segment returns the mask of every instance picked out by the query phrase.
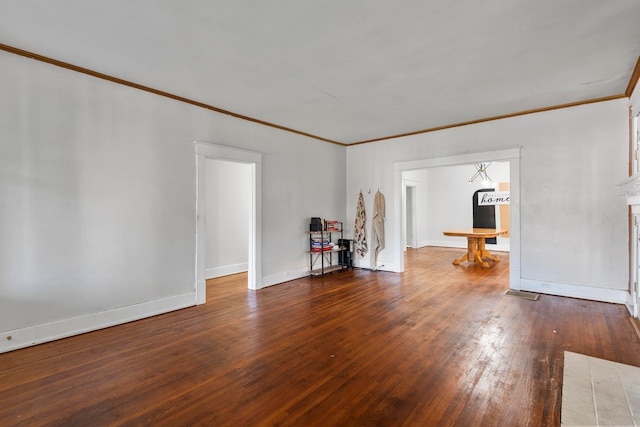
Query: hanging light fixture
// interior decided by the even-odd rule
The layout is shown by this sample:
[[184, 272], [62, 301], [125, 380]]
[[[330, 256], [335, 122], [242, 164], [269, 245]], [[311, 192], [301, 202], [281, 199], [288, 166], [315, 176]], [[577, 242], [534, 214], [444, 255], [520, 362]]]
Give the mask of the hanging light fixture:
[[476, 171], [474, 175], [469, 179], [469, 183], [472, 183], [477, 177], [481, 178], [483, 185], [489, 185], [493, 183], [492, 179], [488, 175], [486, 171], [491, 164], [492, 163], [481, 163], [479, 164], [475, 164]]

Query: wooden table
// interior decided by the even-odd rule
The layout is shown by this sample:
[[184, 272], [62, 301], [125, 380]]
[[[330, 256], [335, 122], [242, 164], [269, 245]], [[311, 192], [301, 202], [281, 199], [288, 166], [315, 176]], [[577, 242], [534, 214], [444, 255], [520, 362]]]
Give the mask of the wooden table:
[[491, 254], [490, 252], [485, 249], [485, 239], [507, 234], [508, 231], [503, 229], [477, 228], [469, 228], [465, 229], [461, 229], [442, 232], [445, 236], [451, 236], [466, 237], [468, 241], [468, 249], [466, 254], [462, 257], [453, 261], [454, 266], [466, 261], [473, 262], [484, 267], [490, 267], [489, 263], [484, 261], [484, 257], [490, 259], [496, 262], [500, 261], [499, 257]]

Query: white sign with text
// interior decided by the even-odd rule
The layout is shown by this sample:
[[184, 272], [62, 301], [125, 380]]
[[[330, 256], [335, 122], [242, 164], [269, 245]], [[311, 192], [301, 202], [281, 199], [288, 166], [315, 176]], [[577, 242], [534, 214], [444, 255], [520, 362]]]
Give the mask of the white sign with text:
[[494, 192], [487, 192], [479, 193], [478, 206], [496, 205], [508, 205], [510, 202], [510, 192], [506, 191], [498, 191]]

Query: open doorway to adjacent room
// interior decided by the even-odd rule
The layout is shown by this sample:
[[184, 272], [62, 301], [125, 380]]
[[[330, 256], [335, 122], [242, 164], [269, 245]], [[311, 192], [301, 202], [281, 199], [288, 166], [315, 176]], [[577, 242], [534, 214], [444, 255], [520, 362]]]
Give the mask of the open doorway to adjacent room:
[[[399, 163], [395, 165], [396, 189], [399, 193], [401, 225], [398, 229], [401, 245], [400, 258], [403, 272], [406, 247], [417, 248], [428, 246], [456, 248], [467, 248], [467, 242], [465, 238], [444, 236], [443, 232], [450, 229], [473, 228], [473, 195], [476, 190], [490, 189], [509, 193], [510, 201], [507, 206], [495, 205], [495, 228], [508, 229], [508, 235], [497, 239], [496, 244], [487, 244], [486, 250], [500, 252], [509, 252], [509, 265], [510, 289], [520, 290], [520, 247], [519, 199], [520, 149], [511, 149], [492, 152], [472, 154]], [[487, 171], [491, 180], [475, 179], [470, 183], [481, 162], [488, 166]]]
[[247, 272], [249, 256], [249, 236], [252, 200], [251, 165], [246, 163], [215, 159], [206, 159], [206, 217], [205, 280], [209, 280]]
[[197, 187], [196, 192], [196, 303], [203, 304], [206, 300], [206, 277], [217, 277], [247, 271], [247, 288], [255, 290], [260, 288], [262, 283], [261, 272], [261, 174], [262, 154], [203, 142], [196, 142]]
[[[447, 230], [473, 227], [473, 196], [476, 191], [493, 191], [508, 192], [510, 183], [509, 162], [488, 162], [483, 164], [487, 169], [490, 180], [476, 179], [469, 183], [476, 170], [476, 164], [442, 166], [402, 172], [406, 190], [405, 201], [405, 220], [406, 247], [415, 248], [431, 246], [467, 248], [466, 240], [444, 236], [442, 231]], [[502, 204], [488, 207], [494, 212], [495, 228], [510, 230], [510, 206]], [[497, 237], [497, 243], [487, 245], [488, 249], [509, 252], [509, 236]]]

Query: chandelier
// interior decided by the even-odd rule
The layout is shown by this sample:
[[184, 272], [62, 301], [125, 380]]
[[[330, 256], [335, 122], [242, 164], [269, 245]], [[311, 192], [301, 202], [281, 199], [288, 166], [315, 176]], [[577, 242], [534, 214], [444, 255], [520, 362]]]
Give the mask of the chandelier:
[[488, 175], [486, 171], [491, 164], [492, 163], [480, 163], [475, 165], [476, 171], [474, 175], [470, 178], [468, 182], [471, 183], [477, 178], [481, 179], [483, 185], [489, 185], [493, 183], [493, 181]]

